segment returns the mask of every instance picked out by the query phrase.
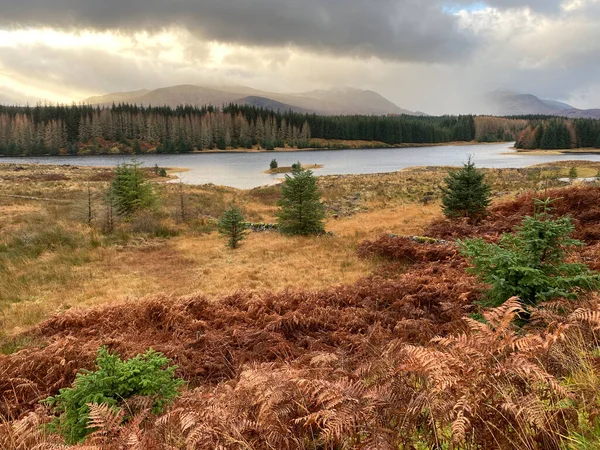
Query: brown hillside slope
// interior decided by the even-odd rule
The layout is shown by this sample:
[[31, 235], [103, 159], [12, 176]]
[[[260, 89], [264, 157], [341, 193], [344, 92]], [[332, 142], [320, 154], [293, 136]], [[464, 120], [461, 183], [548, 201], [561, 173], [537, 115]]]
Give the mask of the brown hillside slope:
[[575, 237], [582, 240], [592, 243], [600, 240], [600, 186], [594, 185], [575, 187], [536, 192], [529, 191], [521, 195], [515, 200], [507, 201], [494, 206], [490, 210], [490, 215], [480, 224], [476, 226], [467, 223], [440, 219], [433, 222], [426, 231], [426, 235], [443, 239], [452, 239], [475, 235], [487, 235], [491, 238], [497, 238], [501, 233], [510, 231], [520, 224], [523, 216], [534, 214], [534, 199], [542, 199], [549, 198], [554, 199], [551, 212], [559, 216], [567, 215], [572, 218], [576, 227]]

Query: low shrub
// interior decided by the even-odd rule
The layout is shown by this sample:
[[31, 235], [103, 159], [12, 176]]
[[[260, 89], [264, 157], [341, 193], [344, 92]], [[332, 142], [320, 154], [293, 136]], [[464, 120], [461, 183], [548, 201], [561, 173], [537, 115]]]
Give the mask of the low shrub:
[[550, 199], [544, 202], [536, 201], [537, 210], [534, 215], [525, 217], [515, 233], [507, 233], [502, 236], [498, 244], [488, 243], [479, 238], [466, 240], [460, 243], [462, 252], [473, 265], [472, 272], [492, 287], [487, 294], [489, 305], [496, 306], [515, 296], [530, 306], [559, 297], [574, 298], [582, 291], [590, 291], [600, 288], [600, 274], [593, 274], [586, 265], [567, 261], [567, 251], [574, 247], [583, 246], [583, 242], [570, 238], [575, 229], [569, 217], [554, 218], [549, 213]]
[[456, 246], [451, 243], [428, 238], [385, 235], [374, 241], [366, 241], [361, 244], [358, 249], [359, 256], [364, 257], [381, 257], [391, 260], [409, 264], [449, 260], [457, 256], [458, 250]]
[[134, 214], [128, 222], [129, 230], [134, 233], [138, 233], [147, 234], [156, 237], [167, 238], [176, 235], [176, 231], [170, 228], [166, 225], [158, 214], [150, 210], [143, 210]]
[[123, 362], [117, 355], [110, 354], [104, 346], [98, 352], [96, 361], [98, 369], [94, 372], [82, 370], [78, 373], [72, 387], [60, 390], [58, 395], [48, 398], [43, 402], [61, 415], [49, 425], [49, 429], [62, 434], [67, 442], [72, 444], [83, 441], [88, 434], [93, 431], [89, 427], [89, 420], [90, 405], [107, 405], [112, 408], [118, 408], [127, 399], [138, 396], [152, 397], [152, 413], [159, 413], [180, 394], [178, 389], [184, 382], [174, 377], [176, 366], [168, 366], [169, 360], [161, 354], [152, 350]]

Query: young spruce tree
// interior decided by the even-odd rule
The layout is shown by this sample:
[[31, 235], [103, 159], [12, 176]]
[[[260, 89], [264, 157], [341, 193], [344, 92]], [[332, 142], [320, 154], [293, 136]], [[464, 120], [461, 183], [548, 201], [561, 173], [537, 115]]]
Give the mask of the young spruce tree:
[[233, 249], [238, 248], [242, 240], [244, 240], [247, 232], [244, 217], [239, 208], [232, 206], [223, 215], [220, 220], [218, 229], [220, 234], [228, 237], [227, 246]]
[[442, 199], [443, 211], [446, 216], [450, 218], [467, 218], [473, 221], [478, 221], [486, 215], [487, 209], [490, 203], [491, 188], [484, 180], [484, 174], [476, 169], [473, 161], [470, 156], [463, 168], [457, 171], [451, 171], [445, 181], [446, 187], [442, 188], [443, 195]]
[[573, 166], [573, 167], [570, 168], [569, 173], [569, 178], [573, 180], [578, 178], [578, 172], [577, 168]]
[[324, 221], [325, 213], [323, 204], [321, 202], [321, 195], [318, 189], [316, 179], [311, 171], [303, 169], [299, 163], [294, 165], [292, 176], [286, 175], [286, 179], [282, 186], [282, 198], [279, 203], [278, 223], [280, 231], [285, 234], [296, 235], [305, 235], [320, 234], [324, 232]]
[[140, 163], [134, 161], [133, 163], [120, 165], [116, 168], [114, 177], [109, 192], [110, 201], [116, 212], [120, 216], [128, 217], [140, 210], [154, 206], [157, 198], [152, 185], [146, 178], [142, 170], [140, 170]]
[[512, 297], [518, 296], [525, 305], [531, 306], [560, 297], [575, 299], [580, 292], [600, 290], [600, 274], [593, 272], [583, 263], [569, 261], [569, 250], [584, 244], [570, 237], [576, 228], [568, 217], [553, 217], [550, 213], [551, 199], [543, 201], [536, 200], [534, 216], [526, 216], [515, 233], [505, 233], [497, 244], [489, 243], [479, 238], [459, 242], [462, 253], [473, 266], [471, 271], [491, 287], [487, 294], [485, 306], [497, 307]]

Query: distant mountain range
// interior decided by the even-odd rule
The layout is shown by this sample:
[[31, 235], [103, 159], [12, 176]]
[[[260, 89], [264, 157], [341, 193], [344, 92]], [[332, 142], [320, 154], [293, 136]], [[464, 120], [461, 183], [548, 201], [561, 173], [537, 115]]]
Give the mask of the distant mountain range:
[[530, 94], [523, 94], [505, 89], [498, 89], [485, 95], [484, 101], [487, 112], [497, 115], [552, 115], [573, 118], [600, 118], [600, 109], [593, 109], [585, 110], [579, 109], [565, 103], [552, 100], [544, 100]]
[[[324, 115], [350, 115], [355, 114], [378, 115], [398, 115], [403, 114], [423, 116], [427, 114], [403, 109], [374, 91], [349, 88], [318, 90], [295, 94], [283, 94], [263, 91], [244, 86], [211, 86], [180, 85], [152, 90], [143, 90], [115, 93], [87, 98], [83, 102], [95, 105], [109, 105], [121, 103], [134, 103], [139, 105], [166, 106], [175, 107], [181, 105], [203, 106], [208, 105], [220, 106], [232, 103], [261, 107], [275, 111], [292, 111], [302, 113], [314, 113]], [[532, 94], [524, 94], [505, 89], [498, 89], [484, 95], [478, 102], [480, 106], [475, 109], [480, 113], [499, 115], [552, 115], [573, 118], [600, 118], [600, 109], [583, 110], [562, 102], [542, 99]]]
[[181, 85], [153, 90], [141, 90], [130, 92], [116, 93], [88, 98], [83, 102], [95, 105], [110, 105], [114, 103], [134, 103], [139, 105], [168, 106], [188, 105], [199, 106], [210, 105], [219, 106], [232, 103], [262, 107], [273, 110], [315, 113], [325, 115], [347, 115], [356, 114], [379, 115], [405, 114], [414, 115], [425, 115], [424, 113], [414, 112], [401, 108], [374, 91], [349, 88], [326, 90], [318, 90], [297, 94], [281, 94], [262, 91], [242, 86], [230, 86], [208, 87], [188, 85]]

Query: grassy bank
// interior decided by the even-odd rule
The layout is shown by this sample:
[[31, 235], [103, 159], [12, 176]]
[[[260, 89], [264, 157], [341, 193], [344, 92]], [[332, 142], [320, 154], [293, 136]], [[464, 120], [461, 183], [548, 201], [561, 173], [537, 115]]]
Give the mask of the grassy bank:
[[267, 150], [258, 146], [254, 146], [249, 149], [240, 148], [223, 150], [214, 149], [198, 151], [192, 153], [257, 153], [300, 152], [306, 152], [322, 150], [334, 150], [355, 149], [359, 150], [380, 149], [417, 148], [448, 146], [490, 145], [502, 144], [503, 142], [458, 141], [442, 143], [406, 143], [393, 145], [378, 141], [352, 140], [330, 139], [311, 139], [311, 148], [293, 146], [277, 147], [272, 150]]

